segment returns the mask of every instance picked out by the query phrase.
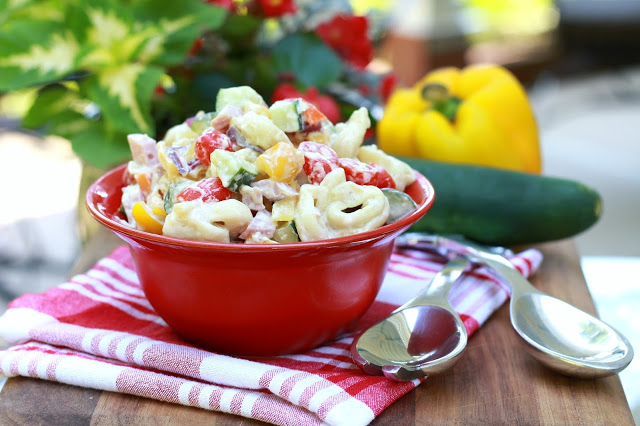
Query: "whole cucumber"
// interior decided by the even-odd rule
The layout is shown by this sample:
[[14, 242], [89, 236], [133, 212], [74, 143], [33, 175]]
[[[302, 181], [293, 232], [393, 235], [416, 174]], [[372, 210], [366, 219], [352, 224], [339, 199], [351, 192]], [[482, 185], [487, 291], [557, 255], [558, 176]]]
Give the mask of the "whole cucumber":
[[581, 233], [596, 223], [602, 213], [602, 199], [597, 191], [579, 182], [567, 179], [472, 165], [454, 164], [407, 157], [398, 157], [427, 178], [435, 188], [435, 200], [431, 209], [409, 231], [445, 234], [461, 234], [480, 243], [499, 245], [511, 245], [530, 244], [567, 238]]

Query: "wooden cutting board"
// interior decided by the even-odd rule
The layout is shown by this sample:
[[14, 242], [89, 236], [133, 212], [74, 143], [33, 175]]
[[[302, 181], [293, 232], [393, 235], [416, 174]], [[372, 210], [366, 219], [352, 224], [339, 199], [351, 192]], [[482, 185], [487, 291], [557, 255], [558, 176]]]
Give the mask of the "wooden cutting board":
[[[506, 304], [494, 314], [469, 341], [465, 354], [452, 370], [440, 376], [433, 376], [384, 411], [372, 424], [377, 425], [499, 425], [569, 425], [634, 425], [633, 419], [618, 376], [589, 380], [564, 377], [541, 366], [527, 354], [510, 325], [508, 308]], [[0, 424], [33, 425], [37, 424], [94, 425], [127, 424], [153, 424], [158, 425], [191, 424], [225, 425], [232, 424], [254, 425], [261, 422], [225, 414], [127, 395], [82, 388], [34, 379], [18, 377], [8, 379], [0, 395]], [[530, 279], [535, 286], [592, 314], [596, 312], [582, 273], [579, 257], [572, 239], [534, 246], [543, 252], [545, 257], [541, 269]], [[72, 273], [84, 272], [122, 241], [106, 230], [101, 230], [85, 248]]]

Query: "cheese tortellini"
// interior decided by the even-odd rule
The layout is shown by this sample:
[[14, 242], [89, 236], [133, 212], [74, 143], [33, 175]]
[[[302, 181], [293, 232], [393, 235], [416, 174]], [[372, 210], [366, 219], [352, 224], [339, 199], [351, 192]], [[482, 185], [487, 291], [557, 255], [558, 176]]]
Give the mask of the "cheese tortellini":
[[237, 238], [248, 226], [253, 218], [251, 210], [241, 202], [234, 199], [229, 199], [217, 202], [207, 203], [197, 200], [182, 202], [174, 205], [171, 213], [167, 217], [162, 231], [166, 235], [185, 239], [228, 243]]
[[357, 156], [360, 161], [367, 163], [374, 163], [378, 164], [388, 171], [396, 185], [396, 189], [403, 192], [407, 186], [415, 181], [415, 173], [407, 164], [396, 158], [387, 154], [376, 146], [372, 145], [367, 145], [359, 148]]
[[367, 108], [361, 107], [353, 113], [346, 123], [340, 123], [335, 127], [338, 131], [331, 143], [331, 148], [337, 153], [339, 157], [348, 158], [354, 158], [363, 142], [365, 133], [371, 124]]
[[338, 168], [328, 174], [320, 185], [303, 185], [300, 190], [300, 194], [295, 213], [295, 221], [299, 236], [301, 241], [311, 241], [344, 236], [376, 229], [385, 223], [389, 214], [389, 204], [387, 198], [380, 189], [374, 186], [363, 186], [346, 181], [344, 169]]
[[414, 172], [407, 164], [386, 154], [374, 146], [363, 146], [364, 135], [371, 124], [366, 108], [357, 109], [346, 122], [334, 125], [313, 105], [302, 99], [284, 99], [268, 107], [259, 94], [248, 86], [220, 90], [216, 103], [217, 112], [202, 112], [170, 129], [163, 140], [157, 142], [146, 135], [134, 134], [128, 137], [133, 159], [128, 165], [122, 196], [122, 208], [129, 224], [141, 230], [187, 240], [229, 243], [266, 244], [313, 241], [352, 235], [376, 229], [394, 220], [394, 215], [411, 211], [416, 205], [412, 202], [399, 203], [398, 197], [409, 198], [401, 192], [416, 179]]

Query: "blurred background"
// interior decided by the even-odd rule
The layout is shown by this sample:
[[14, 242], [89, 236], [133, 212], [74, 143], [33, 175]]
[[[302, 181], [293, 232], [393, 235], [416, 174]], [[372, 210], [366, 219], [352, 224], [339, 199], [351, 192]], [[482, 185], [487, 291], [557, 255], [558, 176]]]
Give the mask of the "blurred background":
[[[640, 168], [640, 0], [460, 0], [385, 0], [352, 2], [355, 10], [375, 9], [385, 29], [385, 35], [376, 46], [375, 58], [370, 66], [394, 72], [400, 85], [411, 85], [432, 69], [443, 66], [460, 66], [482, 62], [497, 63], [510, 69], [525, 86], [532, 102], [540, 132], [544, 174], [578, 180], [597, 189], [604, 199], [604, 214], [596, 225], [576, 238], [586, 278], [601, 317], [628, 336], [636, 348], [640, 350]], [[29, 101], [26, 97], [0, 93], [0, 180], [4, 182], [0, 213], [0, 312], [4, 311], [9, 301], [24, 292], [40, 292], [64, 281], [87, 236], [80, 181], [92, 177], [67, 140], [23, 129], [20, 122]], [[634, 360], [621, 379], [636, 421], [640, 423], [640, 361]]]

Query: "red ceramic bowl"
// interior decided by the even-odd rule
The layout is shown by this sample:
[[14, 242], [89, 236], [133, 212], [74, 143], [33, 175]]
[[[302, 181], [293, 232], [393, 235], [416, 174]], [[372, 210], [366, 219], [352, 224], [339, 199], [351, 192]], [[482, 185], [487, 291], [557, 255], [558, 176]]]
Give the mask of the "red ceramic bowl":
[[153, 307], [172, 329], [193, 343], [221, 353], [249, 356], [271, 356], [305, 351], [330, 340], [346, 330], [361, 317], [374, 301], [383, 280], [396, 236], [403, 232], [427, 212], [434, 200], [434, 189], [424, 176], [417, 174], [417, 180], [406, 191], [419, 205], [418, 209], [395, 223], [360, 234], [320, 241], [264, 245], [199, 242], [152, 234], [131, 228], [123, 222], [119, 213], [123, 176], [126, 166], [121, 166], [105, 174], [90, 187], [86, 195], [86, 204], [93, 217], [128, 243], [142, 288]]

